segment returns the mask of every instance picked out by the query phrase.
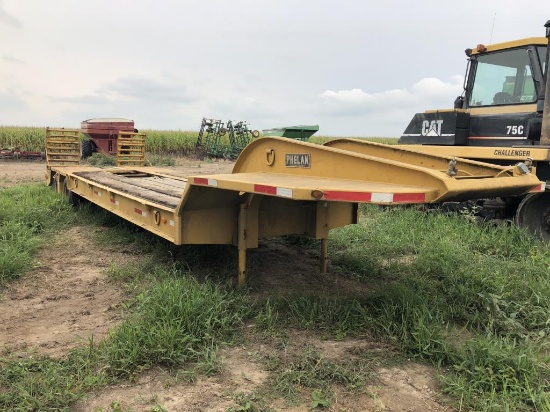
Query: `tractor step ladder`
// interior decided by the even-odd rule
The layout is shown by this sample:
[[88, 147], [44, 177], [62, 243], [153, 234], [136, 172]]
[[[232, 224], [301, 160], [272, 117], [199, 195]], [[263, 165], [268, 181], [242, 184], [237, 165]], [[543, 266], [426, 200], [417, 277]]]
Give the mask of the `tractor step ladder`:
[[46, 130], [46, 155], [47, 165], [63, 166], [78, 165], [80, 158], [80, 131], [77, 129], [51, 128], [47, 127]]
[[129, 132], [119, 132], [117, 140], [116, 162], [116, 166], [144, 166], [145, 162], [145, 133]]

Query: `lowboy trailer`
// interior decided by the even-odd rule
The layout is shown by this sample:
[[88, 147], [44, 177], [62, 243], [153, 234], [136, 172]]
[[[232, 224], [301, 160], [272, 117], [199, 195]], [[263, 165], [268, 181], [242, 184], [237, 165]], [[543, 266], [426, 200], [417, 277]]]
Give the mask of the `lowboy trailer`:
[[358, 203], [390, 204], [418, 204], [506, 195], [516, 195], [544, 190], [544, 186], [530, 169], [529, 162], [511, 166], [502, 166], [457, 158], [421, 153], [406, 149], [373, 144], [370, 151], [362, 153], [344, 148], [325, 146], [282, 138], [263, 138], [255, 140], [245, 148], [235, 163], [232, 173], [181, 177], [174, 170], [132, 165], [106, 169], [78, 165], [78, 130], [47, 129], [47, 183], [73, 203], [78, 198], [85, 199], [177, 245], [192, 244], [232, 244], [238, 248], [239, 284], [244, 283], [246, 272], [246, 250], [258, 247], [258, 239], [286, 235], [303, 235], [321, 240], [321, 273], [328, 270], [328, 241], [330, 229], [358, 222]]

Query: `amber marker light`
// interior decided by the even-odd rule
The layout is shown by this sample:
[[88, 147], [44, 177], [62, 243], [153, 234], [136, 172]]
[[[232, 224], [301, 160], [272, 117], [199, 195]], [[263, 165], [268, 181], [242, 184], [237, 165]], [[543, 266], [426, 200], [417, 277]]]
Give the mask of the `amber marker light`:
[[477, 47], [477, 51], [480, 53], [485, 52], [487, 51], [487, 47], [486, 46], [482, 44], [478, 44]]
[[322, 191], [318, 190], [313, 190], [311, 193], [311, 195], [314, 199], [319, 200], [323, 198], [324, 194]]

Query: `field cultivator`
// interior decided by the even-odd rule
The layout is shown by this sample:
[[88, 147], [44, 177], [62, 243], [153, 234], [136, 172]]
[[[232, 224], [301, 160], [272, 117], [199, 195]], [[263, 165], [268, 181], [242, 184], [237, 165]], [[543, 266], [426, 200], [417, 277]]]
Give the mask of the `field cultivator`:
[[220, 120], [203, 118], [197, 139], [196, 146], [196, 152], [199, 156], [206, 157], [214, 157], [232, 159], [237, 158], [243, 149], [250, 143], [253, 138], [259, 137], [259, 132], [256, 130], [249, 130], [247, 122], [241, 121], [234, 123], [230, 120], [226, 125]]
[[46, 156], [46, 151], [26, 151], [16, 147], [14, 148], [0, 148], [0, 159], [10, 159], [14, 160], [25, 159], [40, 159], [44, 160]]

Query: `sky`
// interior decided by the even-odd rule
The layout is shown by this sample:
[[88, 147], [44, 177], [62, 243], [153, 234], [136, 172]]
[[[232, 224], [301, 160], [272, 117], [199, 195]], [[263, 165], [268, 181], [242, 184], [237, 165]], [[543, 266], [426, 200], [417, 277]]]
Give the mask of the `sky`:
[[100, 117], [119, 117], [132, 119], [138, 129], [198, 130], [203, 117], [248, 122], [250, 128], [258, 130], [302, 124], [319, 124], [323, 136], [398, 137], [416, 113], [429, 109], [451, 108], [454, 100], [461, 93], [466, 64], [465, 48], [521, 38], [545, 36], [544, 24], [550, 17], [550, 3], [542, 0], [463, 0], [458, 2], [441, 0], [144, 0], [0, 0], [0, 125], [33, 126], [79, 128], [82, 120]]

